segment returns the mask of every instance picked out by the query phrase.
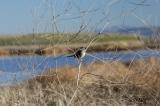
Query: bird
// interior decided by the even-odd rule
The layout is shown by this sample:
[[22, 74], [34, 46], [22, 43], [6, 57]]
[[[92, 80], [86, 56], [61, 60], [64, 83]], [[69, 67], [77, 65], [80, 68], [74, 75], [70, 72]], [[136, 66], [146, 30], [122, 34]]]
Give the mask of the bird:
[[85, 56], [86, 52], [86, 48], [85, 47], [82, 47], [78, 48], [72, 55], [66, 56], [69, 57], [73, 57], [81, 61], [84, 56]]

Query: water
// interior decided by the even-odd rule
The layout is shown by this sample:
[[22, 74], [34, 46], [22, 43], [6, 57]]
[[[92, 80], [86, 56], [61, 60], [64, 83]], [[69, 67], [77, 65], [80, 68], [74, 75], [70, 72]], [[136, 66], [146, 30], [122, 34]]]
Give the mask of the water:
[[[78, 63], [77, 60], [71, 57], [67, 57], [63, 55], [61, 56], [53, 57], [55, 56], [40, 56], [37, 55], [33, 56], [16, 56], [0, 57], [0, 84], [2, 85], [6, 84], [10, 84], [14, 83], [18, 81], [24, 80], [32, 77], [47, 69], [52, 68], [54, 68], [66, 65], [77, 65], [78, 67]], [[83, 62], [85, 63], [89, 63], [93, 61], [100, 60], [113, 60], [128, 61], [134, 59], [141, 59], [153, 56], [158, 57], [160, 58], [160, 50], [139, 50], [141, 51], [136, 51], [118, 52], [105, 52], [88, 54], [84, 57]]]

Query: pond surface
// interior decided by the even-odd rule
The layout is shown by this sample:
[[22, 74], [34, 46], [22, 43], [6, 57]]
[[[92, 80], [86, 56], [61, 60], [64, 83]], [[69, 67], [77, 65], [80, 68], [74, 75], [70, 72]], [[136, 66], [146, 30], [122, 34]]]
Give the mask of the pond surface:
[[[54, 68], [66, 65], [77, 65], [78, 67], [78, 63], [77, 60], [71, 57], [67, 57], [64, 55], [53, 57], [55, 56], [40, 56], [36, 55], [34, 56], [14, 56], [0, 57], [0, 84], [3, 85], [11, 84], [16, 82], [19, 81], [27, 79], [39, 74], [41, 72], [45, 70], [50, 68]], [[160, 50], [141, 50], [137, 51], [130, 51], [112, 52], [104, 52], [88, 54], [83, 58], [83, 62], [85, 63], [89, 63], [93, 61], [100, 60], [113, 60], [128, 61], [134, 59], [141, 59], [154, 56], [160, 58]]]

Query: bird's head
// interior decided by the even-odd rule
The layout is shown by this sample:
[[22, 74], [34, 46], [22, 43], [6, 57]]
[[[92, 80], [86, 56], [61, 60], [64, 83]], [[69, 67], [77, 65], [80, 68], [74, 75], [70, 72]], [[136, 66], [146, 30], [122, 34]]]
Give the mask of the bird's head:
[[84, 47], [80, 47], [79, 50], [86, 51], [86, 48]]

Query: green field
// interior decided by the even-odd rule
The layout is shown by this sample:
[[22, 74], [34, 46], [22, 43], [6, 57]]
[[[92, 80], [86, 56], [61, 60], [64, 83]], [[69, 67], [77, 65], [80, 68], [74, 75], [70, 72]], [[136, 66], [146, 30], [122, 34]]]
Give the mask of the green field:
[[123, 41], [134, 40], [138, 40], [138, 37], [136, 36], [129, 35], [111, 34], [103, 34], [97, 35], [94, 33], [78, 33], [80, 34], [74, 33], [60, 33], [56, 34], [50, 33], [42, 33], [38, 34], [29, 34], [25, 35], [9, 36], [0, 36], [0, 46], [4, 46], [17, 45], [40, 45], [57, 44], [65, 44], [82, 43], [86, 43], [90, 42], [93, 38], [96, 38], [98, 40], [95, 42], [101, 42], [118, 41]]

